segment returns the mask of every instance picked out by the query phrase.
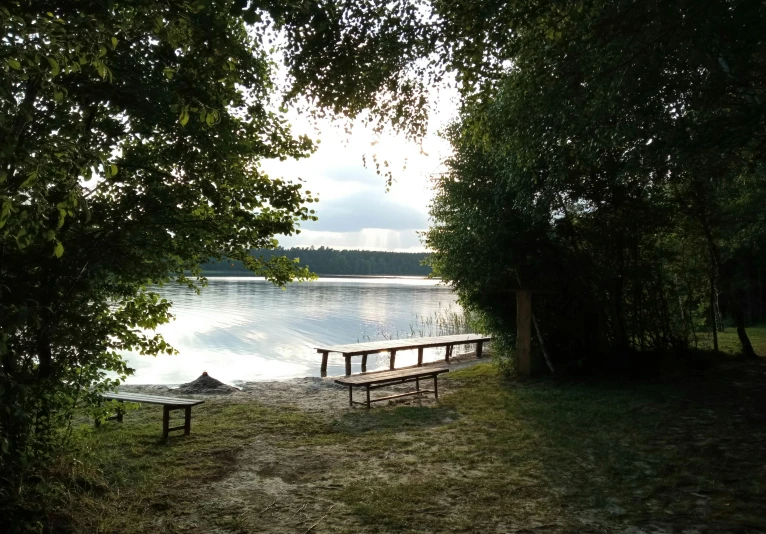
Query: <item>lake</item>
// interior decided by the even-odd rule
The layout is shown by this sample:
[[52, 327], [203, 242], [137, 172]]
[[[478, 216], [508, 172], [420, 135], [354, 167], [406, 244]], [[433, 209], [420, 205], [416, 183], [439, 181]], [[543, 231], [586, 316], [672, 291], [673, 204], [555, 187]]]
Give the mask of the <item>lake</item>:
[[[130, 384], [179, 384], [195, 379], [204, 371], [225, 382], [268, 380], [320, 375], [321, 356], [313, 348], [319, 344], [336, 344], [437, 335], [447, 333], [435, 324], [433, 318], [463, 314], [453, 292], [437, 281], [416, 278], [321, 278], [317, 281], [290, 284], [283, 290], [262, 279], [250, 277], [209, 278], [209, 285], [198, 295], [182, 286], [159, 287], [158, 292], [173, 303], [172, 312], [177, 319], [157, 329], [180, 354], [154, 357], [131, 354], [124, 355], [135, 372], [126, 382]], [[340, 355], [330, 354], [328, 375], [344, 375], [344, 361]], [[368, 370], [388, 368], [388, 353], [368, 358]], [[416, 350], [397, 353], [397, 367], [416, 364]], [[427, 362], [444, 358], [444, 349], [428, 349], [423, 357]], [[353, 359], [353, 372], [360, 372], [360, 357]]]

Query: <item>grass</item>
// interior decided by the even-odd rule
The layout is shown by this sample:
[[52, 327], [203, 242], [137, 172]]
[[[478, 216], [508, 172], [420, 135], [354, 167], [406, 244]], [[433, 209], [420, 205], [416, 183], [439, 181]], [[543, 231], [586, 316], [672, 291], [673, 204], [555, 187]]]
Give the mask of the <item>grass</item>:
[[[377, 407], [371, 410], [307, 413], [295, 408], [272, 408], [256, 404], [213, 399], [195, 409], [191, 436], [158, 440], [161, 411], [149, 405], [129, 413], [122, 425], [113, 423], [95, 429], [84, 421], [77, 431], [77, 452], [60, 466], [56, 480], [68, 481], [53, 493], [49, 524], [67, 532], [224, 532], [460, 532], [538, 530], [556, 532], [652, 531], [766, 532], [766, 390], [763, 386], [765, 363], [727, 360], [704, 372], [649, 382], [603, 382], [541, 379], [521, 382], [507, 380], [487, 363], [447, 375], [441, 400]], [[766, 355], [766, 328], [750, 331], [756, 350]], [[728, 347], [732, 330], [721, 335], [721, 347]]]
[[[738, 354], [741, 350], [741, 345], [735, 327], [727, 327], [724, 332], [718, 332], [719, 348], [722, 352], [730, 354]], [[750, 327], [746, 329], [749, 338], [756, 353], [760, 355], [766, 355], [766, 326], [760, 325], [761, 326]], [[703, 349], [713, 349], [713, 337], [711, 332], [706, 332], [698, 335], [699, 341], [699, 347]]]

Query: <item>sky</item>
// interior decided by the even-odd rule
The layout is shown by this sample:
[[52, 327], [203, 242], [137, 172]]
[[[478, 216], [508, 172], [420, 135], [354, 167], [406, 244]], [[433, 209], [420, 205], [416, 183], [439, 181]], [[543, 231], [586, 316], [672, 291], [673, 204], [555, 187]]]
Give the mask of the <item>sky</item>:
[[[355, 124], [349, 136], [339, 123], [326, 120], [315, 124], [295, 113], [289, 116], [295, 134], [305, 134], [320, 141], [318, 150], [307, 160], [264, 161], [262, 167], [272, 178], [281, 177], [294, 180], [299, 177], [305, 180], [304, 187], [318, 196], [319, 202], [311, 205], [320, 220], [302, 222], [301, 234], [292, 236], [276, 236], [283, 247], [324, 246], [334, 248], [419, 252], [426, 250], [417, 233], [429, 227], [428, 209], [433, 195], [431, 176], [440, 170], [442, 162], [450, 153], [449, 144], [437, 134], [457, 113], [457, 98], [444, 96], [438, 99], [437, 111], [432, 114], [428, 133], [421, 144], [406, 139], [404, 135], [386, 134], [379, 136], [359, 123]], [[376, 174], [372, 158], [375, 153], [379, 161], [387, 160], [393, 173], [394, 183], [386, 193], [386, 177]]]

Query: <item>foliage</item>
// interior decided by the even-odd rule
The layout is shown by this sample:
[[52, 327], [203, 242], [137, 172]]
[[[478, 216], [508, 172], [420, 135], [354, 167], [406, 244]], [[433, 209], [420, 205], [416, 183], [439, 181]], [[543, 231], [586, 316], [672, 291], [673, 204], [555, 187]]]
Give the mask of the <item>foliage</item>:
[[293, 234], [300, 221], [313, 218], [312, 197], [298, 184], [267, 176], [257, 166], [261, 158], [304, 157], [314, 149], [311, 140], [294, 137], [282, 114], [273, 110], [273, 66], [266, 55], [265, 28], [242, 3], [223, 0], [182, 2], [150, 1], [48, 3], [34, 0], [14, 0], [0, 6], [0, 176], [0, 462], [2, 486], [18, 486], [23, 467], [42, 460], [67, 435], [59, 433], [77, 402], [96, 403], [99, 393], [130, 372], [118, 354], [132, 349], [150, 355], [173, 350], [160, 337], [145, 333], [170, 318], [170, 304], [150, 290], [150, 284], [181, 283], [196, 287], [202, 284], [199, 265], [211, 258], [234, 258], [278, 284], [310, 273], [282, 256], [263, 262], [247, 254], [251, 249], [276, 247], [275, 234]]
[[333, 101], [332, 110], [356, 116], [367, 109], [369, 120], [393, 125], [417, 136], [426, 130], [428, 90], [453, 76], [463, 97], [460, 120], [447, 134], [456, 150], [447, 174], [435, 181], [439, 195], [432, 211], [436, 223], [427, 237], [436, 271], [458, 289], [465, 304], [480, 312], [493, 332], [510, 340], [514, 322], [512, 302], [498, 290], [525, 285], [557, 289], [559, 296], [536, 304], [547, 336], [561, 355], [572, 352], [576, 361], [586, 354], [635, 349], [670, 349], [688, 346], [705, 323], [722, 329], [725, 314], [738, 326], [745, 354], [750, 352], [744, 325], [763, 316], [762, 278], [764, 263], [764, 220], [758, 209], [764, 200], [764, 46], [760, 35], [765, 11], [761, 0], [692, 2], [579, 1], [481, 2], [426, 0], [403, 2], [366, 1], [313, 4], [290, 34], [291, 70], [297, 88], [313, 102]]
[[443, 12], [446, 28], [471, 28], [459, 39], [482, 48], [479, 63], [464, 68], [480, 83], [466, 86], [467, 101], [460, 118], [447, 132], [456, 154], [448, 161], [448, 172], [436, 179], [437, 195], [431, 211], [435, 223], [427, 235], [435, 272], [454, 284], [465, 304], [483, 312], [491, 331], [512, 332], [515, 310], [504, 289], [521, 286], [558, 291], [554, 297], [538, 297], [535, 310], [546, 343], [558, 359], [577, 363], [616, 352], [624, 357], [631, 350], [669, 351], [696, 343], [698, 329], [719, 307], [736, 320], [745, 353], [750, 352], [744, 328], [747, 310], [755, 320], [764, 308], [759, 289], [764, 257], [763, 204], [766, 192], [766, 50], [761, 35], [765, 15], [762, 2], [613, 2], [593, 1], [570, 3], [547, 1], [519, 4], [494, 3], [478, 12], [467, 5], [449, 3]]
[[[317, 248], [311, 247], [297, 247], [286, 249], [279, 247], [275, 249], [262, 249], [250, 251], [253, 257], [268, 261], [275, 256], [283, 256], [298, 261], [299, 265], [304, 266], [319, 275], [355, 275], [412, 276], [428, 276], [431, 272], [430, 267], [424, 264], [428, 255], [424, 253], [409, 253], [378, 251], [350, 250], [337, 250], [321, 246]], [[250, 273], [241, 262], [224, 259], [220, 261], [213, 260], [202, 266], [204, 274], [226, 274], [237, 275]]]

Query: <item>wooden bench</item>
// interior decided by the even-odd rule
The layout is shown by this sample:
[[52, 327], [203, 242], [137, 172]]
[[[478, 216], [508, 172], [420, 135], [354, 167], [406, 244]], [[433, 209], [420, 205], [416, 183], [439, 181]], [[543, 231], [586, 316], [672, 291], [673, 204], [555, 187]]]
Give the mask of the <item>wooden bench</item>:
[[[349, 406], [356, 404], [365, 406], [369, 409], [372, 402], [378, 402], [390, 399], [433, 392], [438, 400], [438, 375], [450, 371], [445, 368], [409, 368], [390, 371], [358, 375], [334, 380], [339, 384], [349, 386]], [[415, 382], [417, 387], [415, 391], [371, 399], [370, 390], [409, 382]], [[366, 391], [366, 402], [358, 402], [353, 399], [353, 387], [364, 387]], [[433, 378], [433, 389], [420, 389], [420, 380]]]
[[[163, 405], [163, 439], [167, 438], [169, 432], [173, 431], [184, 430], [184, 435], [189, 435], [191, 427], [191, 407], [204, 403], [204, 400], [160, 396], [135, 393], [127, 393], [114, 392], [103, 394], [101, 397], [107, 400], [115, 400], [121, 402], [130, 402]], [[184, 425], [173, 427], [169, 427], [170, 412], [176, 410], [185, 409], [185, 420]], [[123, 421], [123, 411], [119, 409], [116, 415], [107, 419], [112, 420]], [[98, 419], [96, 423], [98, 427]]]
[[336, 352], [341, 353], [345, 359], [345, 376], [351, 376], [351, 357], [362, 355], [362, 372], [366, 372], [367, 356], [375, 353], [390, 352], [390, 369], [394, 370], [396, 351], [418, 349], [418, 366], [422, 366], [424, 348], [446, 347], [446, 355], [445, 360], [449, 362], [454, 346], [475, 343], [477, 347], [476, 351], [478, 359], [482, 357], [483, 343], [490, 341], [492, 337], [476, 334], [460, 334], [444, 336], [380, 341], [342, 345], [315, 347], [316, 351], [322, 354], [321, 372], [322, 376], [326, 376], [329, 352]]

